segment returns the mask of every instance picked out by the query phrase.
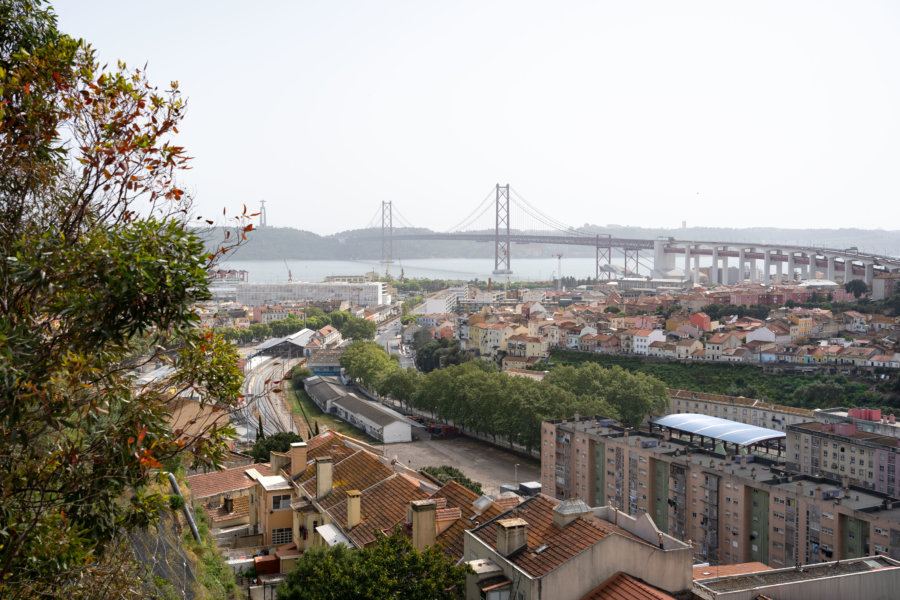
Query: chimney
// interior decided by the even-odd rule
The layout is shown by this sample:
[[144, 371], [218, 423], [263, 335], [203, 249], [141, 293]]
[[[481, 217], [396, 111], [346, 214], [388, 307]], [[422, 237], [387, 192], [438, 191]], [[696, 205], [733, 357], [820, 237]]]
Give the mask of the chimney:
[[413, 545], [417, 551], [423, 551], [430, 546], [434, 545], [436, 537], [436, 504], [434, 500], [415, 500], [411, 501], [410, 505], [412, 520], [412, 539]]
[[332, 489], [333, 479], [333, 462], [332, 457], [321, 457], [316, 460], [316, 497], [321, 498], [330, 493]]
[[500, 555], [504, 557], [508, 557], [517, 552], [524, 549], [527, 544], [527, 523], [524, 519], [518, 518], [511, 518], [498, 521], [498, 527], [497, 550]]
[[350, 529], [358, 525], [361, 519], [361, 492], [358, 490], [349, 490], [347, 493], [347, 529]]
[[307, 464], [307, 444], [304, 442], [296, 442], [290, 444], [290, 458], [291, 462], [290, 469], [292, 475], [294, 476], [306, 470]]
[[270, 451], [269, 460], [271, 470], [273, 474], [279, 474], [282, 469], [290, 464], [290, 460], [288, 455], [281, 453]]
[[228, 514], [234, 512], [233, 498], [229, 497], [224, 497], [223, 502], [224, 512]]

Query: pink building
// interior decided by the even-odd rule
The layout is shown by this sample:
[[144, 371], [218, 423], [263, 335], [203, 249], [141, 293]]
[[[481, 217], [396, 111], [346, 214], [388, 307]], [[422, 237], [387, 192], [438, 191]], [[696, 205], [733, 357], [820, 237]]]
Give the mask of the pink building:
[[711, 331], [711, 318], [706, 313], [702, 312], [698, 312], [691, 315], [690, 319], [690, 323], [698, 327], [701, 331], [706, 332]]

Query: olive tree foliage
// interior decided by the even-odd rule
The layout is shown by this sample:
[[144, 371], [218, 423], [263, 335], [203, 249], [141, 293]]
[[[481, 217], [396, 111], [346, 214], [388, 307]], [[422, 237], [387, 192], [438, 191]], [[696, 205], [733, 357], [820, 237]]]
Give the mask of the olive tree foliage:
[[[150, 524], [165, 504], [165, 495], [152, 491], [155, 471], [164, 461], [189, 450], [194, 463], [216, 464], [223, 454], [223, 439], [234, 433], [226, 426], [190, 434], [170, 429], [169, 418], [176, 395], [189, 390], [215, 411], [228, 411], [239, 399], [241, 377], [231, 345], [199, 326], [194, 304], [209, 297], [206, 270], [247, 228], [245, 215], [237, 217], [235, 233], [211, 256], [189, 224], [191, 200], [177, 185], [176, 174], [188, 166], [189, 156], [172, 141], [185, 108], [176, 83], [163, 92], [150, 85], [143, 70], [99, 67], [89, 46], [58, 32], [54, 13], [40, 0], [0, 0], [0, 597], [146, 597], [121, 545], [125, 531]], [[132, 376], [134, 339], [170, 360], [175, 372], [163, 385], [137, 386]]]

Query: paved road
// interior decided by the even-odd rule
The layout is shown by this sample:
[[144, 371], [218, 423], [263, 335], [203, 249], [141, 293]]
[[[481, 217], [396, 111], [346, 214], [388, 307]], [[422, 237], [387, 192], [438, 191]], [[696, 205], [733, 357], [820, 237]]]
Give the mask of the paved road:
[[500, 486], [504, 484], [514, 484], [518, 476], [518, 482], [529, 481], [540, 481], [540, 470], [530, 464], [525, 464], [519, 456], [468, 438], [461, 437], [455, 438], [385, 445], [385, 455], [389, 457], [397, 456], [397, 460], [416, 470], [425, 466], [436, 466], [447, 465], [455, 467], [464, 472], [469, 478], [482, 484], [484, 492], [490, 494], [499, 493]]
[[[414, 367], [414, 363], [411, 349], [401, 345], [398, 346], [398, 339], [402, 332], [402, 328], [399, 317], [389, 323], [378, 328], [376, 332], [375, 341], [383, 347], [386, 352], [396, 354], [400, 357], [399, 364], [402, 368]], [[399, 348], [403, 349], [398, 354]], [[392, 346], [393, 341], [393, 350]]]

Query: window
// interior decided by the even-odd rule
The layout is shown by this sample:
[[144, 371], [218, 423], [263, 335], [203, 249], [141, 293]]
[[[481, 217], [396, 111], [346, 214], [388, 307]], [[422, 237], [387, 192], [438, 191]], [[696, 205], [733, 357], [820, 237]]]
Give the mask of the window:
[[286, 494], [284, 495], [277, 495], [272, 497], [272, 510], [285, 510], [290, 509], [291, 494]]
[[511, 596], [511, 590], [509, 585], [506, 585], [499, 589], [482, 590], [480, 594], [481, 600], [510, 600]]
[[272, 544], [284, 544], [292, 542], [292, 528], [278, 528], [272, 530], [271, 541]]

